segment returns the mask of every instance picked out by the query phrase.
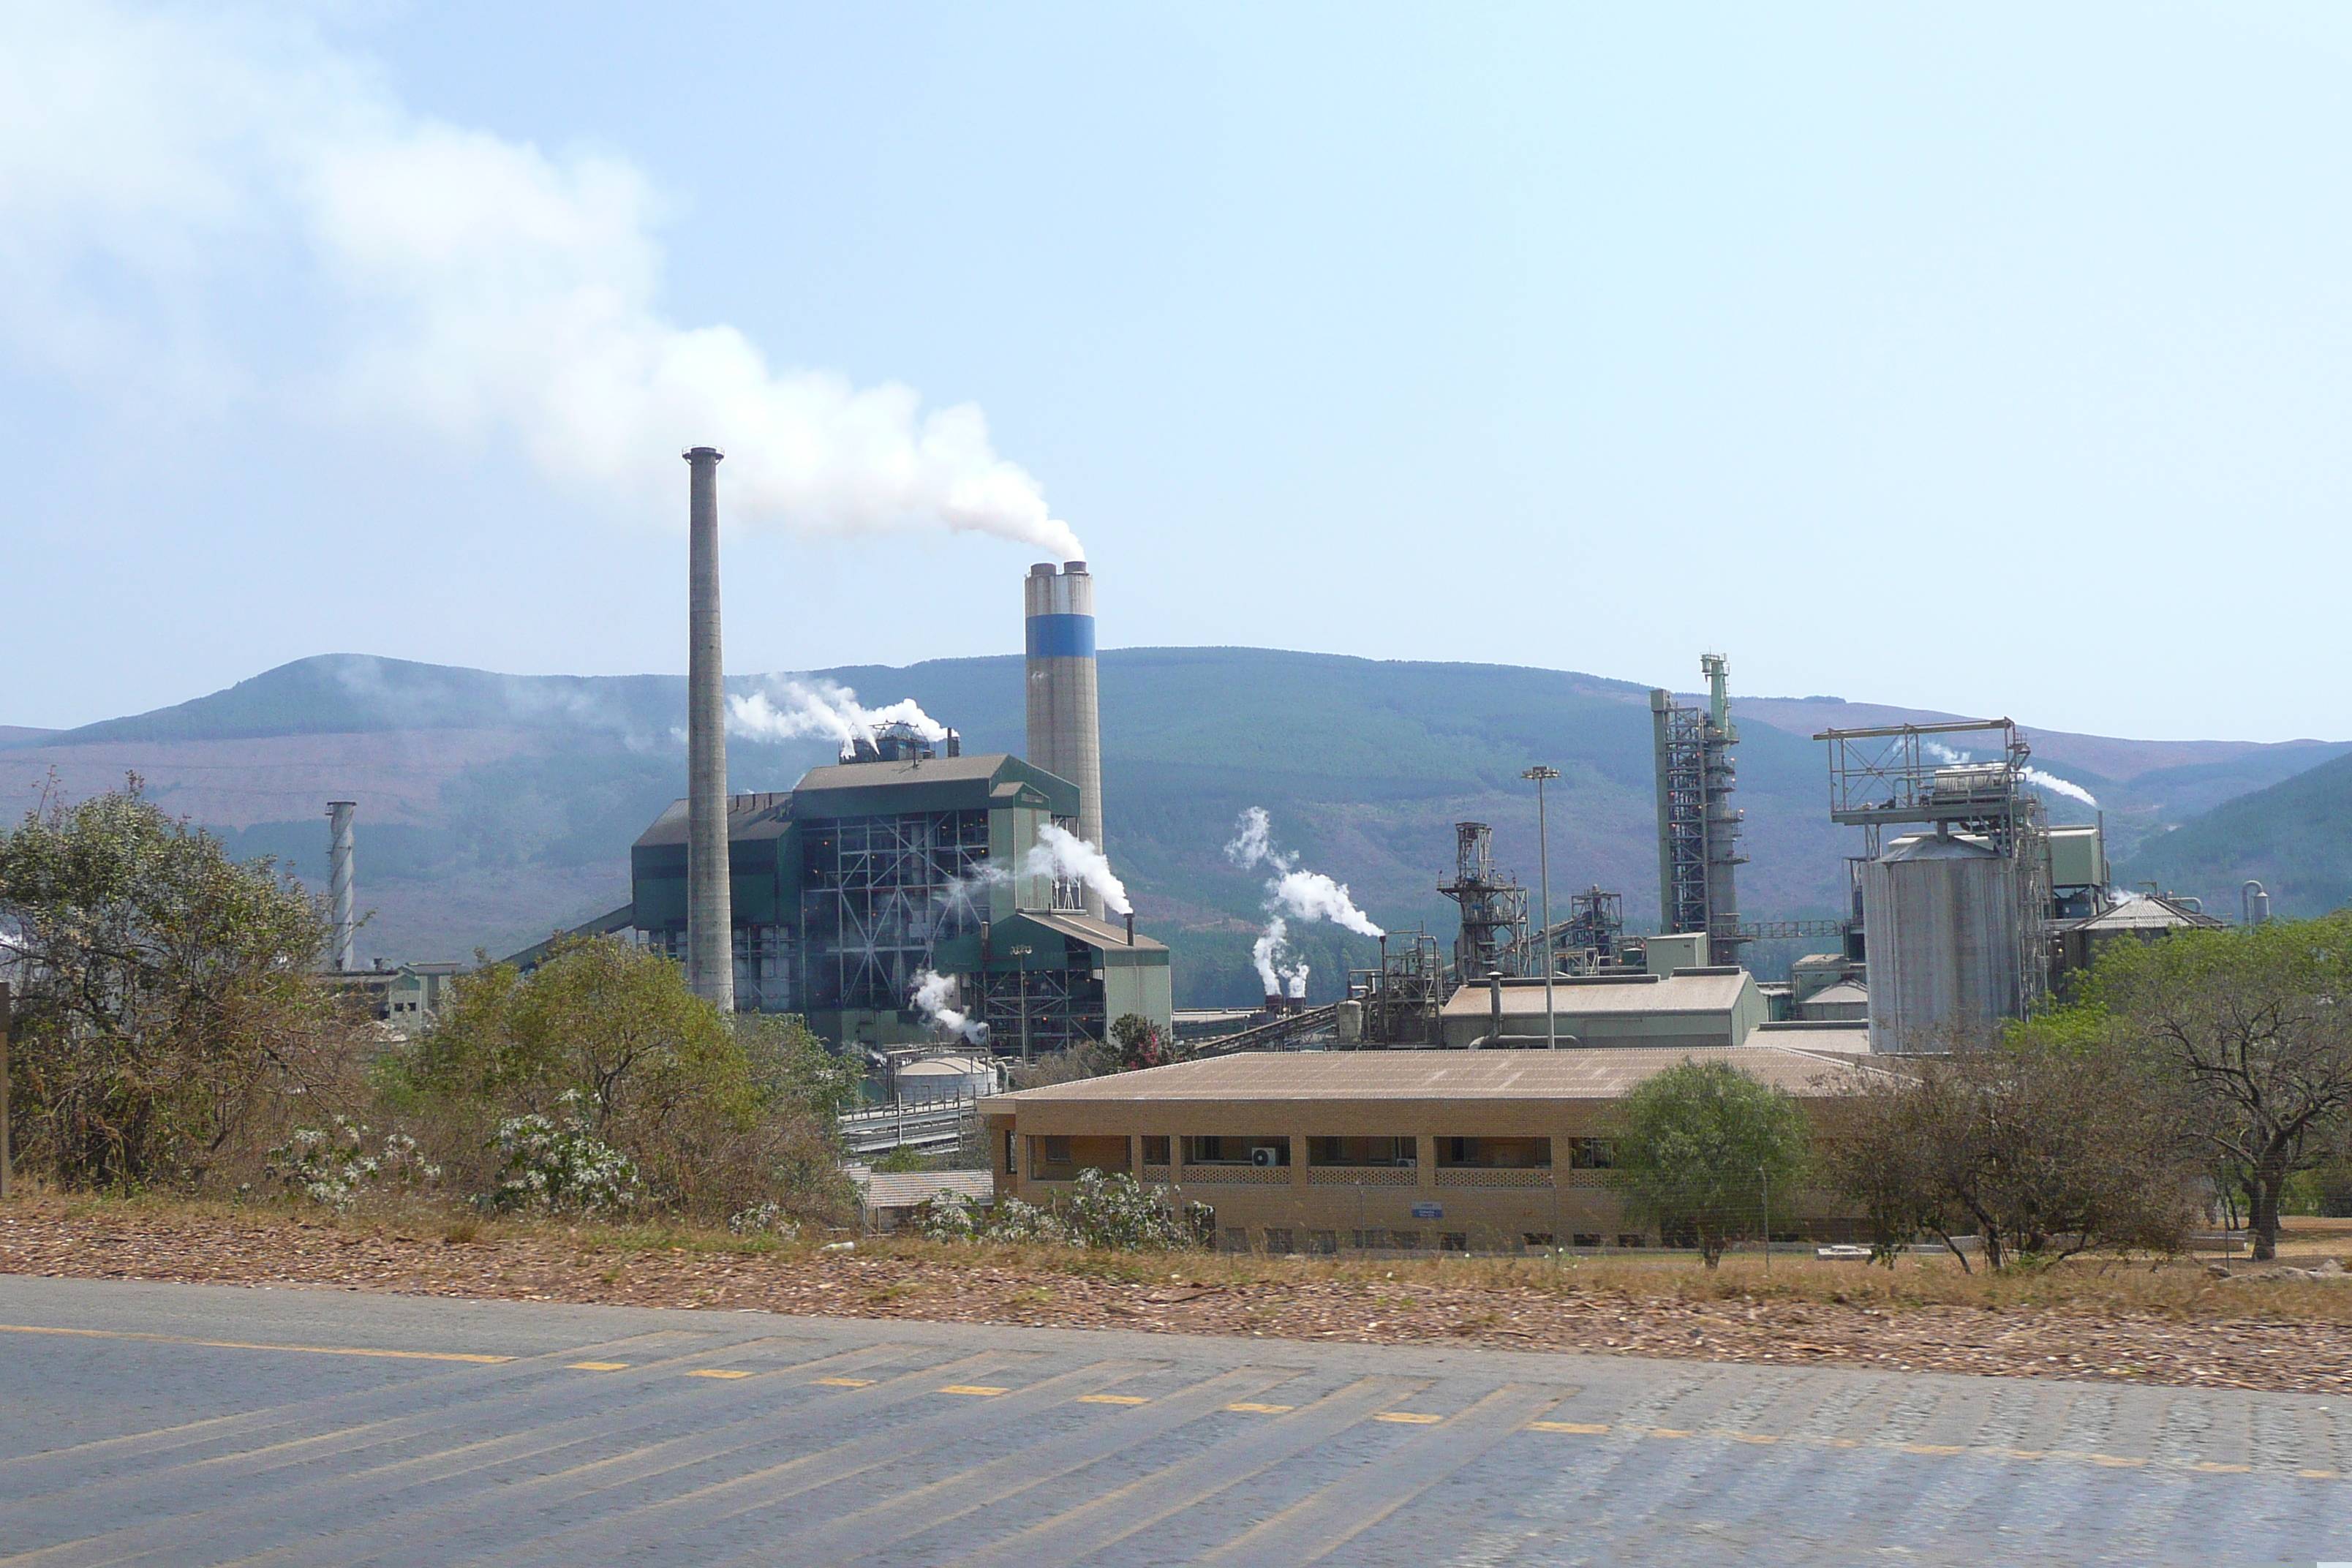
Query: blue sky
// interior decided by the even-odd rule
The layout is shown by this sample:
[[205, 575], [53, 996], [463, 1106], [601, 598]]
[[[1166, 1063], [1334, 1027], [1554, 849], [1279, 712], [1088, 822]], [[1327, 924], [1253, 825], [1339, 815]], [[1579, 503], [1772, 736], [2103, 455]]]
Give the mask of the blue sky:
[[62, 725], [184, 699], [305, 653], [351, 650], [536, 673], [682, 668], [684, 439], [727, 444], [729, 664], [745, 671], [1013, 650], [1020, 574], [1066, 523], [1100, 573], [1104, 644], [1238, 644], [1552, 666], [1689, 688], [1702, 647], [1729, 650], [1738, 691], [1905, 702], [2117, 734], [2352, 735], [2333, 662], [2344, 617], [2351, 18], [2327, 9], [1189, 6], [702, 6], [689, 14], [583, 5], [156, 8], [0, 5], [0, 521], [20, 670], [0, 721]]

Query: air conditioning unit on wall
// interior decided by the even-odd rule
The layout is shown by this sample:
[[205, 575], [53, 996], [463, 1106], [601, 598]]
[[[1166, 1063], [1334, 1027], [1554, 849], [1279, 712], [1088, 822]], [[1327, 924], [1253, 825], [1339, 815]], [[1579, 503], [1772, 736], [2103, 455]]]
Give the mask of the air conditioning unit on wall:
[[1274, 1167], [1279, 1164], [1279, 1150], [1270, 1147], [1259, 1147], [1252, 1149], [1252, 1163], [1259, 1167]]

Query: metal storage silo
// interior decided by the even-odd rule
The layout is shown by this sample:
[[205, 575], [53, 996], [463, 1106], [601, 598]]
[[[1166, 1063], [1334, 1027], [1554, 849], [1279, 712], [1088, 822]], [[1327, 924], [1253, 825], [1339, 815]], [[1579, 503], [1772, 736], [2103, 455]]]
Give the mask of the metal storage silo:
[[1897, 838], [1862, 868], [1863, 920], [1869, 935], [1869, 1014], [1874, 1050], [1895, 1054], [1948, 1050], [1952, 1030], [2022, 1013], [2021, 905], [2016, 862], [1981, 837], [1952, 833], [1940, 825], [1937, 832]]

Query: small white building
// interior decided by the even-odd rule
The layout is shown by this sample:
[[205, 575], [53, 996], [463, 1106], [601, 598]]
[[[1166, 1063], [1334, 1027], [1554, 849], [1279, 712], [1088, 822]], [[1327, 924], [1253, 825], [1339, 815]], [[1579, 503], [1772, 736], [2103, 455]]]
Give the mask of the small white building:
[[[1553, 977], [1557, 1035], [1562, 1047], [1638, 1047], [1691, 1049], [1738, 1047], [1769, 1016], [1768, 1003], [1752, 974], [1734, 965], [1675, 969], [1671, 974], [1650, 973]], [[1544, 1008], [1546, 981], [1539, 977], [1508, 977], [1498, 981], [1464, 984], [1442, 1010], [1443, 1044], [1449, 1048], [1469, 1048], [1498, 1034], [1518, 1049], [1540, 1043], [1547, 1034]]]

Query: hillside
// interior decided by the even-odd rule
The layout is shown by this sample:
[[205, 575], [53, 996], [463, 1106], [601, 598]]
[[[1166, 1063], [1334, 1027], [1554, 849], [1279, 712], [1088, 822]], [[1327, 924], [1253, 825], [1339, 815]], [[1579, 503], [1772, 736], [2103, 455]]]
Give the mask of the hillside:
[[2146, 881], [2203, 900], [2209, 911], [2237, 919], [2243, 881], [2259, 879], [2272, 895], [2273, 913], [2290, 917], [2308, 917], [2352, 904], [2352, 757], [2341, 757], [2263, 789], [2229, 800], [2208, 814], [2157, 838], [2119, 866], [2118, 879], [2129, 886]]
[[[1552, 797], [1555, 907], [1592, 881], [1620, 890], [1636, 927], [1656, 914], [1647, 690], [1595, 676], [1516, 668], [1378, 661], [1254, 649], [1118, 649], [1101, 657], [1108, 831], [1115, 860], [1137, 895], [1142, 929], [1172, 942], [1185, 1004], [1244, 1000], [1255, 987], [1245, 961], [1261, 893], [1220, 854], [1244, 806], [1267, 807], [1280, 844], [1346, 883], [1382, 925], [1453, 933], [1452, 906], [1433, 890], [1451, 872], [1454, 821], [1473, 817], [1495, 825], [1498, 858], [1534, 882], [1536, 811], [1519, 771], [1537, 759], [1561, 769]], [[161, 805], [221, 831], [242, 855], [274, 854], [309, 879], [323, 879], [325, 800], [359, 800], [363, 958], [452, 957], [519, 946], [626, 900], [626, 845], [680, 788], [684, 683], [676, 677], [516, 677], [353, 656], [302, 659], [186, 704], [61, 732], [0, 731], [0, 801], [29, 806], [50, 781], [69, 796], [109, 787], [134, 770]], [[1809, 699], [1739, 700], [1741, 791], [1751, 864], [1742, 870], [1742, 907], [1752, 919], [1835, 914], [1853, 837], [1826, 822], [1816, 726], [1890, 721], [1909, 712]], [[2137, 822], [2153, 831], [2346, 750], [2310, 742], [2272, 746], [2037, 736], [2037, 758], [2099, 794], [2111, 826]], [[1022, 660], [1007, 657], [819, 671], [877, 705], [911, 697], [979, 751], [1022, 748]], [[730, 780], [737, 789], [783, 788], [831, 751], [825, 742], [756, 743], [730, 739]], [[1318, 996], [1335, 994], [1341, 967], [1370, 961], [1371, 944], [1317, 927], [1303, 934]]]

